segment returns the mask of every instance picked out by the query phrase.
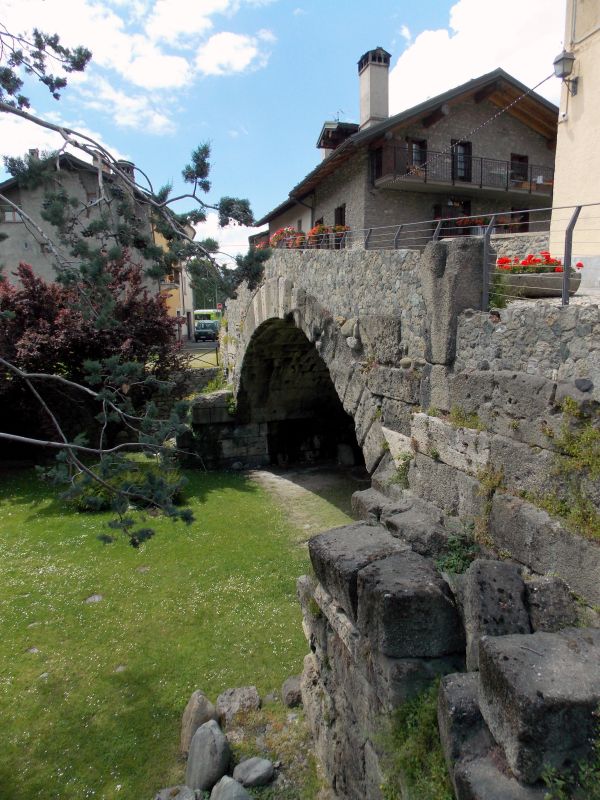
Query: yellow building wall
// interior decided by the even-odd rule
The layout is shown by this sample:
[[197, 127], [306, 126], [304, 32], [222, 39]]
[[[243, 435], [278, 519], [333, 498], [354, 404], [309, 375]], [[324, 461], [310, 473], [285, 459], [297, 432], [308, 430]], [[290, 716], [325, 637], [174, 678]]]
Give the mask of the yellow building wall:
[[564, 234], [573, 209], [560, 207], [590, 204], [598, 204], [583, 208], [574, 231], [573, 246], [574, 260], [582, 260], [585, 265], [582, 275], [582, 285], [600, 289], [600, 0], [568, 0], [567, 5], [565, 40], [564, 47], [576, 56], [571, 77], [578, 77], [577, 95], [571, 95], [565, 83], [562, 88], [558, 126], [553, 209], [550, 244], [552, 253], [561, 254], [564, 249]]

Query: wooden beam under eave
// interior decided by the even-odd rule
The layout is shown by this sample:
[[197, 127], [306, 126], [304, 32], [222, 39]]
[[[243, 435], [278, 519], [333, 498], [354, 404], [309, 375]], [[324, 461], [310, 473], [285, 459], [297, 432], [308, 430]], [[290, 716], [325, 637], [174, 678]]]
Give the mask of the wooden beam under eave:
[[449, 115], [450, 109], [448, 104], [444, 103], [444, 104], [435, 109], [434, 111], [423, 119], [422, 124], [425, 129], [430, 127], [445, 117]]
[[499, 89], [499, 83], [496, 81], [491, 84], [481, 89], [474, 94], [474, 102], [478, 104], [489, 98], [493, 94]]

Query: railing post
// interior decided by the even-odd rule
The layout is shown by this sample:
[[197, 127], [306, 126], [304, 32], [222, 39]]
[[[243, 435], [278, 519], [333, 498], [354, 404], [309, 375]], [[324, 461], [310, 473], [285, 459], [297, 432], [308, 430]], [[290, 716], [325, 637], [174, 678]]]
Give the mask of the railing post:
[[442, 224], [442, 220], [441, 218], [438, 222], [433, 235], [433, 241], [437, 241], [439, 239], [439, 235]]
[[404, 225], [399, 225], [395, 235], [394, 238], [394, 244], [393, 242], [394, 249], [398, 249], [398, 242], [400, 234], [403, 229]]
[[372, 228], [369, 228], [365, 236], [364, 243], [364, 248], [366, 251], [368, 244], [372, 231]]
[[562, 305], [565, 306], [569, 304], [569, 283], [571, 266], [572, 252], [572, 246], [573, 232], [581, 210], [581, 206], [576, 206], [572, 216], [567, 226], [565, 234], [565, 247], [563, 265], [562, 298]]
[[487, 311], [489, 307], [490, 270], [490, 264], [491, 236], [495, 221], [496, 215], [492, 215], [489, 223], [485, 231], [484, 237], [483, 260], [482, 291], [482, 310]]

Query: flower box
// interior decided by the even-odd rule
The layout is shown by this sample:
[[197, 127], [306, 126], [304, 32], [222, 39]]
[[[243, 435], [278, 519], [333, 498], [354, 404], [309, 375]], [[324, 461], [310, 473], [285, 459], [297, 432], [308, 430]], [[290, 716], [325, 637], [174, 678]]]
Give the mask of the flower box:
[[[509, 295], [517, 295], [523, 298], [535, 298], [562, 297], [563, 273], [548, 272], [549, 273], [519, 273], [505, 274], [504, 279], [506, 288]], [[569, 296], [573, 296], [577, 291], [581, 282], [581, 274], [572, 270], [569, 280]]]

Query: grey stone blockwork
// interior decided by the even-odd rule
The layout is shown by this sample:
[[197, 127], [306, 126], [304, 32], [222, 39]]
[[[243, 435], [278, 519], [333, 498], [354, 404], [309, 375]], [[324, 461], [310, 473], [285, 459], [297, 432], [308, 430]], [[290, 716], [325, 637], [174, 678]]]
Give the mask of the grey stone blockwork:
[[477, 370], [512, 370], [560, 381], [572, 381], [578, 378], [586, 378], [592, 381], [591, 397], [600, 402], [600, 307], [596, 305], [557, 307], [539, 301], [533, 304], [508, 306], [500, 311], [500, 322], [496, 323], [482, 312], [459, 318], [457, 336], [457, 356], [454, 368], [455, 374]]
[[[462, 633], [466, 631], [469, 668], [477, 669], [482, 645], [492, 634], [500, 641], [514, 630], [527, 653], [538, 630], [554, 633], [575, 620], [568, 590], [598, 604], [598, 544], [577, 536], [517, 494], [524, 488], [533, 495], [560, 488], [555, 469], [561, 441], [561, 401], [570, 396], [590, 415], [596, 414], [600, 383], [600, 311], [596, 306], [559, 309], [542, 302], [502, 310], [500, 324], [475, 309], [479, 286], [469, 299], [463, 291], [458, 266], [466, 258], [476, 281], [479, 245], [441, 242], [421, 254], [409, 252], [341, 251], [276, 252], [266, 265], [265, 281], [256, 293], [240, 287], [236, 301], [229, 302], [222, 350], [236, 396], [246, 369], [268, 389], [260, 397], [260, 414], [244, 423], [257, 425], [259, 436], [276, 416], [266, 414], [271, 404], [279, 409], [281, 367], [272, 356], [280, 326], [289, 325], [288, 346], [303, 333], [303, 357], [284, 356], [299, 369], [288, 383], [301, 405], [311, 401], [301, 364], [312, 364], [312, 385], [320, 387], [320, 409], [329, 380], [345, 411], [352, 416], [374, 488], [354, 501], [355, 512], [366, 522], [320, 535], [309, 547], [319, 585], [305, 579], [300, 590], [305, 630], [310, 647], [302, 680], [303, 699], [319, 757], [340, 796], [379, 799], [383, 780], [377, 731], [380, 713], [386, 713], [427, 687], [436, 676], [462, 669], [465, 652]], [[486, 704], [482, 718], [477, 705], [478, 674], [461, 689], [464, 709], [482, 728], [451, 770], [458, 800], [542, 799], [543, 786], [522, 782], [537, 777], [519, 771], [520, 756], [512, 756], [515, 729], [501, 730], [507, 752], [502, 756], [487, 729], [495, 727]], [[484, 550], [483, 556], [506, 559], [486, 566], [488, 590], [479, 573], [463, 578], [437, 574], [431, 560], [445, 554], [451, 537], [474, 521], [496, 551]], [[216, 406], [199, 403], [194, 416], [215, 425], [226, 419], [223, 395]], [[450, 700], [445, 705], [446, 749], [462, 751]], [[538, 577], [553, 572], [554, 595], [563, 587], [549, 616], [546, 601], [532, 602], [531, 598], [551, 589]], [[494, 593], [497, 585], [521, 599], [518, 618], [505, 614], [503, 592]], [[265, 367], [257, 356], [256, 344], [262, 342]], [[540, 249], [531, 236], [525, 250]], [[600, 491], [590, 499], [600, 508]], [[445, 613], [448, 624], [436, 628]]]

